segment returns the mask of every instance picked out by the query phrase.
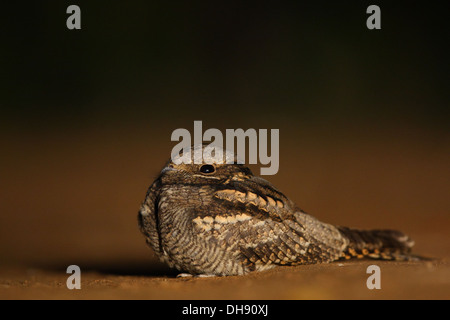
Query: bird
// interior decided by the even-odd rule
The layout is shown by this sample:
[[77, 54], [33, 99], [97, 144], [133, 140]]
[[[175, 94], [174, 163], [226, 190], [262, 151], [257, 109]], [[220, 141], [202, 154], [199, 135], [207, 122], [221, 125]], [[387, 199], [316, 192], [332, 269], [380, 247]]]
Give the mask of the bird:
[[181, 162], [172, 156], [148, 189], [138, 214], [138, 225], [147, 242], [162, 262], [188, 276], [225, 276], [240, 275], [267, 270], [275, 267], [327, 263], [340, 260], [366, 258], [388, 260], [411, 260], [410, 252], [415, 242], [398, 230], [362, 230], [328, 224], [320, 221], [304, 211], [268, 181], [253, 174], [251, 170], [230, 151], [217, 147], [224, 158], [210, 157], [210, 145], [193, 145], [188, 152], [201, 150], [204, 156], [200, 161]]

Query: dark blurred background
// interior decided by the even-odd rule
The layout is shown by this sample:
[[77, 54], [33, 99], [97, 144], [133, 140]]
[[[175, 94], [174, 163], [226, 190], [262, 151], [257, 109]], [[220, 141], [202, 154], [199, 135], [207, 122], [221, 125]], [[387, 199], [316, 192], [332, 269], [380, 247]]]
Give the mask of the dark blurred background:
[[[399, 228], [417, 239], [417, 250], [430, 255], [448, 255], [450, 158], [449, 145], [449, 49], [448, 12], [442, 1], [387, 1], [289, 2], [206, 1], [184, 2], [133, 1], [47, 1], [2, 5], [0, 101], [1, 112], [0, 205], [0, 264], [53, 265], [83, 264], [97, 268], [118, 268], [128, 266], [123, 273], [130, 273], [134, 267], [151, 265], [154, 261], [136, 227], [136, 214], [147, 188], [169, 156], [174, 143], [169, 140], [171, 132], [180, 127], [193, 130], [193, 120], [203, 120], [203, 128], [280, 128], [280, 172], [267, 178], [307, 211], [327, 222], [364, 228]], [[382, 30], [368, 30], [366, 8], [373, 3], [381, 7]], [[68, 30], [66, 8], [73, 3], [81, 7], [81, 30]]]

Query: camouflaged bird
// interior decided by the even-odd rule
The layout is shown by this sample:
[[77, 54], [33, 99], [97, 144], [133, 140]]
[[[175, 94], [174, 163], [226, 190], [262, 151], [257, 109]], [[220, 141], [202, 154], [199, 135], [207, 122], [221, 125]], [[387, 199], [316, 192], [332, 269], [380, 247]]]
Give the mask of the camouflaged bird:
[[[331, 225], [320, 221], [301, 210], [289, 199], [269, 182], [252, 174], [249, 168], [237, 162], [233, 154], [225, 150], [223, 154], [223, 162], [204, 154], [203, 162], [199, 164], [177, 164], [177, 160], [169, 161], [149, 189], [138, 216], [139, 226], [148, 243], [162, 261], [179, 270], [194, 275], [241, 275], [249, 272], [266, 270], [276, 266], [299, 265], [321, 263], [344, 259], [369, 257], [374, 259], [407, 260], [413, 241], [399, 231], [387, 230], [376, 230], [364, 231]], [[207, 151], [206, 146], [198, 146], [192, 149]], [[230, 157], [235, 159], [229, 162]]]

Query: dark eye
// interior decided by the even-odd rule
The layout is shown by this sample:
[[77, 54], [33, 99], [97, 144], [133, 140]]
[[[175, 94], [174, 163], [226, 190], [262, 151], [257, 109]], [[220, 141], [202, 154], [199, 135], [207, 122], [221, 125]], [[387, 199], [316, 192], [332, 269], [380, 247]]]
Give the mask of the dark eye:
[[201, 165], [200, 172], [207, 174], [213, 173], [215, 171], [215, 167], [212, 165], [203, 165], [202, 167]]

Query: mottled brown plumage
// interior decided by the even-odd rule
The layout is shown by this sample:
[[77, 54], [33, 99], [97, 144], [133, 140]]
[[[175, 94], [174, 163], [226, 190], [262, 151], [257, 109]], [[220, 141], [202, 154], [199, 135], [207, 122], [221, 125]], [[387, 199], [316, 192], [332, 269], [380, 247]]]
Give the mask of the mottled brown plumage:
[[206, 159], [202, 164], [175, 164], [170, 160], [149, 189], [139, 212], [139, 226], [148, 243], [163, 262], [181, 271], [196, 275], [239, 275], [254, 271], [261, 271], [280, 265], [295, 265], [328, 262], [343, 259], [366, 257], [384, 259], [406, 259], [413, 243], [407, 236], [397, 231], [383, 230], [361, 231], [332, 225], [321, 222], [299, 209], [294, 203], [267, 181], [253, 175], [247, 167], [241, 164], [212, 163], [211, 159]]

